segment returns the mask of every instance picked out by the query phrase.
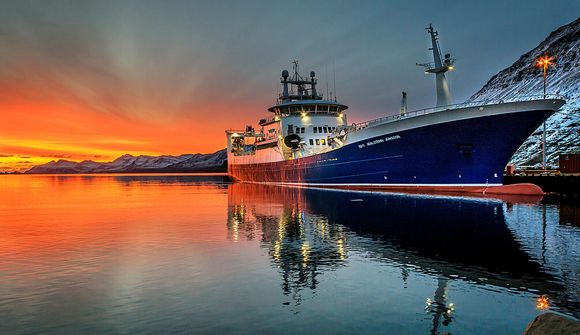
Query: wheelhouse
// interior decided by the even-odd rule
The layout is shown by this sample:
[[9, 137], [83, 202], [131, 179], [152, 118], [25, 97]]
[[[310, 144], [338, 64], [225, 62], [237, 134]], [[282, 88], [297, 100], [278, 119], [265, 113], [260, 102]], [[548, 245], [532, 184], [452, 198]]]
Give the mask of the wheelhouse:
[[287, 70], [282, 71], [282, 93], [278, 96], [276, 104], [268, 109], [273, 115], [258, 121], [259, 129], [247, 126], [245, 132], [228, 132], [228, 150], [233, 156], [260, 155], [266, 153], [269, 160], [274, 150], [283, 160], [304, 157], [335, 149], [338, 142], [333, 140], [335, 133], [347, 124], [345, 110], [349, 108], [335, 100], [325, 99], [316, 90], [317, 81], [314, 71], [310, 72], [310, 78], [301, 77], [298, 72], [298, 64], [295, 60], [292, 77]]

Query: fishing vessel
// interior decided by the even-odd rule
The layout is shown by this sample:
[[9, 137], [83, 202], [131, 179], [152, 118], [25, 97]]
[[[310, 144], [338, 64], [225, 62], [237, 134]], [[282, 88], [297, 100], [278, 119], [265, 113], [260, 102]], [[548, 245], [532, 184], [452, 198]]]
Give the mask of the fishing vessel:
[[407, 112], [406, 95], [403, 91], [400, 113], [364, 122], [348, 124], [347, 119], [347, 106], [333, 99], [323, 97], [317, 88], [317, 79], [313, 70], [308, 77], [300, 76], [298, 62], [294, 60], [292, 74], [284, 69], [281, 79], [282, 91], [275, 104], [268, 109], [272, 116], [259, 120], [257, 127], [247, 126], [242, 130], [227, 130], [228, 173], [236, 181], [316, 187], [399, 190], [405, 191], [468, 192], [495, 194], [543, 194], [542, 190], [534, 184], [503, 185], [502, 179], [505, 166], [518, 148], [539, 125], [566, 103], [563, 97], [555, 95], [523, 96], [508, 100], [495, 99], [452, 104], [445, 72], [453, 70], [454, 60], [449, 53], [441, 55], [437, 33], [430, 24], [427, 30], [432, 43], [433, 62], [421, 64], [427, 74], [435, 74], [437, 100], [436, 107]]

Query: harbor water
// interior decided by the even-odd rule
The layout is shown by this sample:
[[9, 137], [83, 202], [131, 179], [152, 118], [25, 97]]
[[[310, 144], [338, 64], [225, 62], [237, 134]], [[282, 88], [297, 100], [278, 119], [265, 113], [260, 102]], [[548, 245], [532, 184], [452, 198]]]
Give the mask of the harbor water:
[[508, 197], [500, 199], [433, 195], [357, 192], [290, 188], [229, 182], [223, 175], [8, 175], [0, 177], [0, 334], [357, 334], [521, 334], [536, 315], [549, 311], [576, 318], [580, 317], [580, 204], [577, 200]]

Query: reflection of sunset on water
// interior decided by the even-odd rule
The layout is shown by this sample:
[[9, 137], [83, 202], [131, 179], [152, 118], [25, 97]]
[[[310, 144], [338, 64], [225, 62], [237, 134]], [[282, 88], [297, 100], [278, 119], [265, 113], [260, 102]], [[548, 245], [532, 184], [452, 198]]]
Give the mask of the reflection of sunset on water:
[[[558, 208], [543, 209], [542, 205], [495, 199], [303, 189], [227, 182], [224, 175], [30, 175], [0, 176], [0, 320], [6, 332], [75, 333], [115, 329], [118, 333], [183, 332], [188, 329], [206, 329], [202, 333], [227, 333], [232, 327], [244, 334], [260, 333], [281, 326], [293, 333], [306, 333], [313, 327], [324, 333], [349, 332], [375, 334], [377, 329], [395, 329], [397, 333], [429, 334], [439, 332], [468, 333], [474, 323], [484, 322], [493, 334], [500, 329], [494, 321], [500, 317], [511, 323], [510, 332], [517, 332], [548, 304], [549, 310], [574, 316], [577, 283], [573, 281], [575, 268], [559, 247], [570, 244], [570, 225], [560, 226]], [[542, 226], [546, 237], [542, 243]]]
[[[221, 231], [225, 236], [225, 229], [203, 221], [197, 222], [197, 218], [225, 215], [227, 199], [224, 189], [217, 186], [197, 185], [193, 182], [178, 184], [169, 189], [163, 185], [152, 182], [127, 179], [121, 176], [47, 176], [0, 178], [0, 211], [7, 216], [2, 223], [4, 233], [0, 235], [0, 254], [18, 251], [18, 255], [24, 259], [33, 259], [40, 255], [44, 257], [62, 257], [61, 252], [70, 252], [90, 245], [100, 249], [114, 248], [115, 241], [124, 240], [126, 244], [133, 240], [137, 243], [149, 234], [164, 234], [168, 225], [187, 225], [192, 241], [201, 240], [211, 240], [219, 237]], [[54, 251], [48, 255], [47, 250]], [[32, 207], [36, 210], [26, 210]]]

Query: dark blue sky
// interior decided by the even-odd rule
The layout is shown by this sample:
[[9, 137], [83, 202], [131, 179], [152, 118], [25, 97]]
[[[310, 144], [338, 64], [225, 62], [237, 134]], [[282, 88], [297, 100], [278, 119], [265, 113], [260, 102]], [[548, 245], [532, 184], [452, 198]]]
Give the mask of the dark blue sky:
[[[224, 97], [243, 97], [266, 105], [272, 101], [280, 69], [290, 67], [291, 59], [298, 59], [304, 72], [315, 69], [323, 83], [325, 70], [335, 64], [338, 96], [355, 110], [362, 110], [365, 114], [397, 111], [401, 89], [408, 90], [411, 108], [433, 105], [433, 78], [422, 73], [415, 63], [431, 60], [428, 50], [429, 41], [424, 29], [430, 22], [440, 31], [442, 48], [457, 58], [456, 70], [449, 78], [454, 100], [460, 103], [484, 84], [493, 74], [512, 63], [523, 53], [534, 47], [553, 30], [577, 18], [580, 13], [580, 1], [360, 1], [113, 1], [20, 1], [2, 1], [0, 33], [25, 45], [22, 51], [41, 53], [48, 66], [83, 66], [82, 56], [91, 58], [93, 70], [100, 66], [117, 71], [124, 84], [144, 85], [140, 80], [162, 80], [161, 86], [175, 92], [175, 86], [187, 86], [177, 90], [179, 100], [190, 94], [201, 93], [200, 100]], [[201, 77], [205, 80], [202, 86], [220, 93], [206, 92], [195, 84]], [[153, 91], [158, 87], [139, 88]]]

